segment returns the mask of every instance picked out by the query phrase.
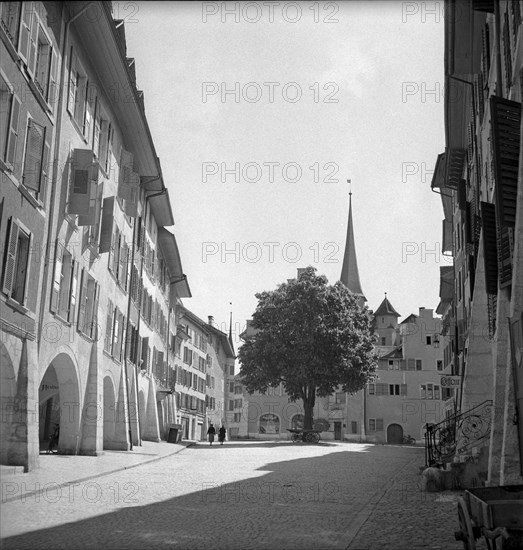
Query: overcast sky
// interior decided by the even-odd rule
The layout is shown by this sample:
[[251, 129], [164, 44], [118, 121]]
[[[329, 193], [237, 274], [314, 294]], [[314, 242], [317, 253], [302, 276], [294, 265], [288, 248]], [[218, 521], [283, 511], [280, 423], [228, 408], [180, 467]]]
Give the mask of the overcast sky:
[[138, 88], [144, 89], [146, 113], [169, 192], [175, 220], [174, 230], [193, 296], [183, 303], [204, 320], [212, 314], [220, 328], [227, 330], [231, 302], [237, 333], [256, 308], [255, 292], [272, 289], [296, 274], [296, 268], [313, 265], [333, 283], [340, 278], [348, 213], [348, 179], [352, 180], [354, 228], [361, 284], [371, 309], [377, 309], [385, 293], [403, 318], [421, 307], [436, 308], [439, 301], [439, 266], [451, 264], [441, 255], [442, 208], [439, 196], [431, 191], [430, 183], [437, 155], [444, 150], [443, 111], [443, 2], [371, 2], [283, 3], [252, 2], [246, 3], [224, 2], [158, 3], [114, 2], [115, 14], [126, 21], [127, 55], [136, 58]]

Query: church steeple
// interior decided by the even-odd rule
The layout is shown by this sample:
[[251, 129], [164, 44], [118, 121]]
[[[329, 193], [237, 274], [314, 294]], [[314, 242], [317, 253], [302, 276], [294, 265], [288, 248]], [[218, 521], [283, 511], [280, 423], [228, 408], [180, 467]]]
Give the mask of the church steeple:
[[[363, 302], [366, 300], [361, 287], [357, 262], [355, 246], [354, 234], [352, 216], [352, 192], [349, 190], [349, 210], [345, 250], [341, 275], [340, 280], [351, 292], [359, 296]], [[350, 185], [350, 180], [347, 181]]]

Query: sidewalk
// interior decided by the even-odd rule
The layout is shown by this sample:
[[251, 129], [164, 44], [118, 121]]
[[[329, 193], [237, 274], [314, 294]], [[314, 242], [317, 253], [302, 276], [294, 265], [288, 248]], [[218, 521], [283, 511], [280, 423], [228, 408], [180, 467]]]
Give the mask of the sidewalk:
[[116, 451], [104, 450], [103, 454], [96, 456], [66, 455], [40, 453], [39, 460], [40, 466], [36, 469], [24, 474], [21, 468], [9, 466], [2, 466], [0, 470], [2, 493], [2, 503], [9, 502], [18, 498], [23, 486], [23, 491], [26, 496], [30, 496], [39, 492], [47, 487], [64, 486], [88, 480], [155, 461], [178, 453], [187, 447], [196, 444], [192, 441], [184, 441], [178, 444], [168, 443], [164, 441], [156, 442], [142, 441], [142, 446], [134, 446], [133, 451]]

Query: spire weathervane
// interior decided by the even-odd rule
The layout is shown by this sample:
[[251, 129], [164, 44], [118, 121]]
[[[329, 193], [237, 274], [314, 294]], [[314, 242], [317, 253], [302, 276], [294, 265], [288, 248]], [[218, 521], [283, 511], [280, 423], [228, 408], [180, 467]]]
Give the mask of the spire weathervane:
[[347, 183], [349, 184], [349, 196], [353, 195], [352, 194], [351, 189], [351, 179], [347, 179]]

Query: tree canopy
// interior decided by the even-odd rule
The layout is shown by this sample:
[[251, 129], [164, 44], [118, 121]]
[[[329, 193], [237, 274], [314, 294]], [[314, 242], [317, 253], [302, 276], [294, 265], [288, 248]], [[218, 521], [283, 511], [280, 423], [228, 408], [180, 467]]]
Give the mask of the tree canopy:
[[376, 369], [377, 357], [374, 351], [375, 337], [372, 327], [372, 317], [368, 308], [359, 304], [357, 296], [351, 293], [340, 280], [331, 286], [324, 275], [316, 275], [316, 268], [308, 267], [298, 278], [279, 285], [275, 290], [257, 293], [258, 304], [252, 319], [253, 336], [248, 337], [238, 353], [241, 366], [240, 374], [247, 391], [265, 393], [270, 386], [276, 386], [282, 383], [287, 394], [293, 402], [302, 398], [304, 407], [304, 429], [312, 428], [315, 398], [330, 395], [341, 387], [343, 392], [354, 393], [363, 388]]

